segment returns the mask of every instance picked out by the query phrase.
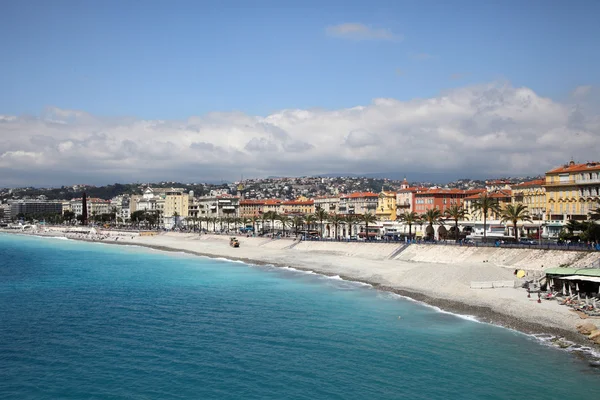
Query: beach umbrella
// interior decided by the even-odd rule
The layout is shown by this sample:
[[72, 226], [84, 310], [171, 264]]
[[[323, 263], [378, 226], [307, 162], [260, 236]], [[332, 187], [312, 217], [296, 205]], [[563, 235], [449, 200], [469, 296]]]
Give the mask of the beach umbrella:
[[586, 292], [585, 297], [586, 306], [587, 305], [589, 305], [589, 300]]
[[576, 285], [576, 291], [579, 292], [580, 290], [579, 291], [579, 286], [577, 282]]
[[563, 283], [563, 287], [562, 292], [563, 296], [566, 296], [566, 288], [564, 280]]
[[569, 283], [568, 287], [569, 291], [569, 295], [570, 297], [573, 296], [572, 289], [571, 285]]

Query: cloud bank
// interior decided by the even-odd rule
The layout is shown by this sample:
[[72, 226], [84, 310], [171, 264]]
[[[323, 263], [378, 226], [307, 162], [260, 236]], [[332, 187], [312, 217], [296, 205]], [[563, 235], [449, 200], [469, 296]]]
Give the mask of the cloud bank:
[[267, 116], [215, 112], [182, 120], [148, 120], [99, 117], [82, 111], [48, 108], [39, 117], [0, 115], [0, 186], [43, 185], [171, 180], [194, 182], [223, 179], [236, 180], [242, 175], [249, 177], [314, 175], [324, 173], [356, 173], [395, 172], [409, 175], [422, 171], [443, 173], [446, 177], [487, 176], [537, 174], [574, 158], [580, 161], [597, 159], [600, 148], [600, 115], [597, 108], [558, 103], [539, 96], [528, 88], [516, 88], [503, 82], [450, 90], [433, 98], [402, 101], [386, 98], [374, 99], [370, 105], [334, 110], [285, 109]]
[[326, 27], [326, 32], [329, 36], [347, 39], [358, 40], [386, 40], [399, 41], [403, 39], [402, 35], [393, 34], [389, 29], [380, 29], [372, 28], [360, 23], [345, 23], [337, 25]]

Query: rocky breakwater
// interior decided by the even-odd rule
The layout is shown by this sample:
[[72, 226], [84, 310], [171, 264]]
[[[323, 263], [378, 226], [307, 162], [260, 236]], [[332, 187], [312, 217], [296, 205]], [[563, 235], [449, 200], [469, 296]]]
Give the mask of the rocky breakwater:
[[594, 324], [590, 322], [583, 322], [585, 323], [578, 324], [577, 327], [578, 332], [586, 336], [589, 340], [598, 345], [600, 345], [600, 329]]

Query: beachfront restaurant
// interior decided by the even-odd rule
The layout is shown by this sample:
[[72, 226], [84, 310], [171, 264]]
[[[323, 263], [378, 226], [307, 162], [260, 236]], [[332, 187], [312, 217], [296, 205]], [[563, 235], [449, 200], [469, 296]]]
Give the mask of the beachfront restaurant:
[[572, 268], [559, 267], [555, 268], [550, 268], [545, 271], [546, 275], [546, 284], [549, 292], [557, 294], [569, 299], [576, 300], [585, 300], [586, 304], [597, 310], [600, 308], [600, 298], [598, 297], [600, 292], [600, 268]]

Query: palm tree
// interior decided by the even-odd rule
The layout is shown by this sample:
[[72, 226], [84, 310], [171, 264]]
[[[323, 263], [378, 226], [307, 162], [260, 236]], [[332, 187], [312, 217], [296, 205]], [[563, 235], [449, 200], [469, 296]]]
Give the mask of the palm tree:
[[278, 218], [282, 226], [283, 234], [282, 236], [285, 236], [285, 233], [286, 227], [290, 226], [291, 220], [289, 216], [285, 215], [279, 215]]
[[590, 211], [588, 215], [588, 218], [593, 221], [597, 221], [600, 220], [600, 207]]
[[307, 228], [307, 232], [310, 231], [310, 226], [316, 224], [314, 223], [318, 220], [317, 219], [314, 214], [309, 214], [304, 218], [304, 222], [306, 223]]
[[418, 222], [419, 222], [420, 218], [418, 214], [417, 213], [413, 211], [409, 212], [410, 211], [405, 211], [404, 213], [400, 215], [400, 219], [405, 223], [409, 225], [409, 240], [413, 239], [412, 238], [412, 225]]
[[422, 219], [429, 224], [428, 227], [431, 228], [431, 235], [433, 235], [431, 238], [433, 239], [434, 234], [434, 230], [433, 225], [437, 223], [442, 223], [441, 219], [442, 217], [442, 213], [437, 207], [435, 208], [426, 210], [426, 212], [422, 215]]
[[490, 211], [497, 213], [501, 212], [500, 211], [500, 207], [497, 200], [490, 196], [486, 193], [482, 193], [479, 198], [474, 201], [472, 205], [473, 211], [478, 212], [483, 216], [484, 226], [484, 233], [483, 238], [485, 242], [486, 237], [487, 225], [487, 218]]
[[349, 227], [348, 236], [351, 237], [352, 235], [353, 228], [356, 224], [357, 223], [357, 219], [355, 215], [349, 214], [348, 214], [343, 217], [344, 221]]
[[368, 213], [363, 214], [358, 217], [359, 221], [365, 224], [365, 230], [366, 240], [369, 240], [369, 233], [368, 228], [370, 223], [371, 224], [376, 223], [377, 219], [375, 215], [372, 214], [367, 212]]
[[317, 218], [320, 222], [321, 230], [321, 235], [322, 239], [324, 235], [324, 225], [323, 221], [328, 219], [329, 215], [323, 208], [319, 207], [317, 207], [315, 214], [316, 220]]
[[507, 204], [502, 213], [501, 218], [502, 222], [507, 222], [509, 221], [513, 223], [513, 225], [515, 240], [518, 241], [518, 232], [517, 225], [518, 221], [532, 221], [528, 211], [527, 207], [521, 203], [517, 203], [515, 204]]
[[457, 242], [459, 238], [458, 220], [466, 220], [468, 219], [466, 210], [462, 206], [458, 205], [452, 205], [451, 207], [445, 210], [444, 215], [450, 219], [454, 220], [455, 224], [454, 226], [455, 230], [455, 238]]
[[343, 223], [344, 219], [343, 216], [341, 216], [335, 213], [334, 213], [330, 215], [329, 220], [334, 226], [335, 236], [336, 241], [338, 238], [338, 228], [341, 223]]
[[254, 235], [256, 232], [256, 224], [259, 219], [259, 217], [255, 215], [250, 218], [250, 223], [252, 223], [253, 233]]
[[296, 236], [298, 235], [298, 231], [300, 227], [304, 224], [304, 221], [303, 217], [297, 215], [292, 218], [292, 226], [294, 227]]

